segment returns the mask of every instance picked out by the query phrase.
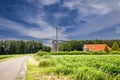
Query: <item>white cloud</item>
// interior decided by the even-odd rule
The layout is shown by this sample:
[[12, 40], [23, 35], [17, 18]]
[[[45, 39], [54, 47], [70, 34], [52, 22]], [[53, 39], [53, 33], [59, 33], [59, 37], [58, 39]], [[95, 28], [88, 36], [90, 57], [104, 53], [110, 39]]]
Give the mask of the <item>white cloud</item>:
[[[57, 25], [57, 21], [56, 22], [55, 24], [50, 24], [49, 22], [45, 21], [47, 17], [47, 13], [42, 10], [41, 11], [36, 13], [34, 15], [30, 15], [32, 14], [27, 12], [28, 11], [24, 11], [24, 15], [21, 15], [21, 18], [26, 22], [30, 24], [34, 24], [38, 26], [39, 28], [34, 29], [36, 28], [34, 28], [29, 30], [30, 32], [29, 31], [29, 36], [32, 35], [33, 36], [34, 34], [34, 37], [39, 37], [42, 36], [42, 37], [40, 38], [54, 38], [55, 40], [55, 31], [56, 33], [55, 28], [57, 27], [61, 27]], [[59, 39], [66, 39], [66, 36], [68, 35], [63, 34], [66, 29], [67, 28], [62, 28], [64, 27], [60, 28], [58, 29], [60, 29], [59, 34]], [[57, 13], [53, 14], [54, 18], [56, 18], [56, 20], [60, 20], [59, 19], [68, 15], [65, 13]], [[26, 32], [23, 33], [26, 34]], [[42, 35], [43, 35], [44, 35], [43, 37]]]
[[110, 9], [104, 5], [102, 4], [97, 5], [99, 4], [91, 4], [91, 6], [93, 9], [91, 13], [106, 14], [110, 12]]
[[66, 7], [70, 9], [74, 9], [78, 8], [81, 4], [81, 0], [68, 0], [64, 1], [64, 2], [62, 6], [65, 7]]
[[36, 29], [38, 30], [33, 29], [29, 29], [29, 31], [27, 31], [27, 30], [23, 32], [24, 35], [31, 36], [37, 38], [54, 38], [55, 36], [55, 29], [51, 27], [47, 27], [49, 28], [44, 29], [46, 28], [42, 29], [44, 30]]
[[[33, 28], [35, 27], [31, 28], [30, 28], [26, 26], [16, 22], [3, 18], [0, 18], [0, 26], [4, 28], [13, 30], [13, 31], [16, 30], [14, 31], [18, 31], [19, 34], [26, 36], [30, 36], [34, 38], [51, 38], [55, 39], [55, 31], [56, 33], [55, 28], [56, 27], [51, 26], [51, 25], [44, 21], [43, 20], [39, 21], [38, 25], [41, 27], [37, 28]], [[66, 39], [63, 33], [65, 31], [63, 30], [59, 32], [60, 38], [60, 39], [63, 38], [61, 39]], [[34, 22], [34, 19], [33, 20]]]
[[[62, 6], [68, 8], [68, 9], [73, 10], [73, 9], [77, 10], [78, 15], [77, 16], [74, 21], [78, 24], [77, 29], [75, 28], [74, 32], [73, 32], [70, 34], [68, 35], [75, 36], [83, 36], [88, 35], [95, 32], [103, 30], [108, 28], [115, 27], [114, 25], [118, 24], [120, 23], [120, 19], [117, 17], [120, 17], [120, 5], [119, 7], [120, 0], [108, 0], [110, 1], [106, 0], [65, 0]], [[84, 20], [86, 21], [85, 24], [80, 25], [82, 24], [80, 24], [80, 20]], [[117, 28], [117, 32], [120, 32], [118, 31], [119, 29]], [[89, 16], [93, 15], [92, 16], [92, 17]]]
[[23, 27], [20, 27], [24, 25], [21, 25], [13, 21], [0, 17], [0, 26], [4, 28], [5, 29], [20, 30], [23, 30]]
[[115, 27], [115, 25], [120, 23], [120, 19], [117, 17], [120, 17], [120, 13], [118, 12], [114, 12], [112, 13], [107, 15], [99, 16], [93, 19], [91, 17], [91, 21], [87, 22], [83, 25], [79, 26], [76, 30], [75, 28], [75, 33], [74, 31], [73, 35], [77, 35], [81, 36], [88, 35], [95, 32], [103, 30], [108, 28]]
[[120, 3], [118, 3], [119, 8], [120, 7]]
[[112, 11], [119, 11], [119, 7], [118, 9], [120, 1], [120, 0], [108, 0], [110, 1], [104, 0], [85, 0], [87, 1], [81, 0], [66, 0], [65, 2], [64, 0], [63, 7], [66, 7], [70, 9], [74, 9], [78, 10], [78, 13], [82, 14], [83, 16], [87, 15], [86, 16], [88, 15], [95, 14], [101, 15], [110, 13]]
[[60, 12], [58, 13], [54, 13], [53, 16], [56, 20], [60, 20], [59, 19], [67, 17], [69, 15], [66, 13]]
[[49, 5], [54, 4], [60, 1], [58, 0], [40, 0], [40, 2], [44, 5]]
[[[67, 39], [66, 37], [73, 35], [78, 36], [88, 35], [88, 34], [102, 30], [108, 28], [113, 27], [113, 25], [120, 23], [120, 18], [119, 20], [120, 14], [120, 0], [83, 0], [64, 0], [63, 2], [62, 8], [66, 7], [66, 8], [70, 9], [69, 11], [68, 9], [68, 13], [62, 12], [61, 11], [61, 8], [58, 8], [60, 11], [52, 14], [55, 19], [54, 20], [55, 23], [53, 24], [48, 21], [47, 22], [49, 14], [45, 9], [44, 11], [44, 6], [46, 6], [54, 4], [59, 3], [60, 0], [28, 0], [28, 2], [30, 2], [35, 6], [33, 7], [28, 7], [26, 6], [22, 11], [20, 10], [21, 19], [22, 19], [29, 24], [37, 25], [37, 27], [27, 27], [27, 25], [25, 25], [9, 20], [4, 18], [0, 18], [0, 25], [3, 27], [0, 27], [1, 28], [8, 28], [13, 30], [18, 31], [18, 33], [26, 36], [30, 36], [34, 38], [55, 38], [55, 27], [60, 27], [58, 24], [60, 19], [71, 16], [73, 14], [69, 14], [70, 11], [75, 9], [77, 11], [78, 15], [72, 20], [76, 20], [77, 24], [70, 26], [65, 26], [59, 32], [59, 39]], [[68, 33], [66, 36], [64, 33], [67, 29], [71, 27], [73, 30], [73, 26], [75, 28], [75, 32], [71, 32], [71, 34]], [[79, 25], [80, 22], [80, 20], [88, 20], [86, 23], [81, 25], [81, 24]], [[119, 30], [119, 28], [115, 28], [118, 30]], [[88, 17], [92, 15], [92, 17]], [[79, 28], [78, 29], [78, 24], [79, 26]], [[77, 25], [77, 30], [76, 28]], [[117, 30], [116, 32], [118, 32]], [[76, 15], [76, 12], [75, 13]], [[115, 12], [117, 13], [114, 13]]]

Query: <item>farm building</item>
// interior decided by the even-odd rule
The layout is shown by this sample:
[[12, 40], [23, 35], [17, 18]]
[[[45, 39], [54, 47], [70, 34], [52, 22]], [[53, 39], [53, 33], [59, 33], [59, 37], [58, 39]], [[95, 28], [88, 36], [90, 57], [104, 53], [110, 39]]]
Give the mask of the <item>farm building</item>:
[[108, 45], [104, 44], [85, 44], [83, 48], [83, 51], [87, 52], [91, 51], [92, 52], [104, 51], [105, 47], [107, 47], [110, 52], [111, 50], [111, 49]]

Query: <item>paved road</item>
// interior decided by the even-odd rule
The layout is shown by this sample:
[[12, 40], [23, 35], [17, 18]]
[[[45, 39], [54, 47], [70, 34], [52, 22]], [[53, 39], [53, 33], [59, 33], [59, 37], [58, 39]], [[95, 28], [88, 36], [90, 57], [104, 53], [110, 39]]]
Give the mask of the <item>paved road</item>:
[[27, 58], [27, 56], [23, 57], [22, 57], [9, 60], [5, 61], [0, 63], [0, 80], [16, 80], [16, 77], [21, 73], [22, 69], [25, 64], [25, 62]]

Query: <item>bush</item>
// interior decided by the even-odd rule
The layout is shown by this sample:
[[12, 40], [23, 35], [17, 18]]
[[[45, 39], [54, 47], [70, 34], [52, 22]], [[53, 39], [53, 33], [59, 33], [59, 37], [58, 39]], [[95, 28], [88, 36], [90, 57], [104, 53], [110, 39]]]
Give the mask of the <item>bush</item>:
[[79, 51], [66, 51], [64, 52], [53, 52], [50, 54], [55, 55], [82, 55], [93, 54], [91, 52], [87, 52]]
[[55, 66], [55, 61], [51, 59], [41, 59], [39, 62], [39, 67], [50, 67]]
[[70, 74], [74, 72], [74, 69], [70, 67], [62, 66], [58, 66], [57, 68], [56, 66], [55, 73], [57, 73], [59, 76], [59, 74], [63, 74], [66, 75]]
[[55, 55], [106, 55], [115, 54], [120, 55], [120, 51], [113, 51], [109, 52], [109, 53], [105, 51], [93, 52], [89, 52], [77, 51], [66, 51], [64, 52], [53, 52], [50, 54]]
[[47, 52], [39, 51], [35, 54], [38, 56], [50, 55], [50, 52]]
[[48, 59], [46, 58], [51, 58], [53, 57], [49, 54], [45, 54], [47, 55], [43, 55], [42, 58]]
[[46, 52], [40, 51], [35, 54], [39, 56], [49, 55], [47, 56], [52, 55], [108, 55], [113, 54], [120, 55], [120, 51], [110, 51], [109, 53], [105, 51], [94, 52], [90, 52], [76, 51], [71, 51], [57, 52]]
[[111, 54], [118, 54], [119, 56], [120, 52], [120, 51], [112, 51], [108, 53]]
[[55, 55], [94, 55], [105, 54], [105, 52], [89, 52], [77, 51], [69, 51], [71, 52], [66, 51], [64, 52], [54, 52], [50, 54]]

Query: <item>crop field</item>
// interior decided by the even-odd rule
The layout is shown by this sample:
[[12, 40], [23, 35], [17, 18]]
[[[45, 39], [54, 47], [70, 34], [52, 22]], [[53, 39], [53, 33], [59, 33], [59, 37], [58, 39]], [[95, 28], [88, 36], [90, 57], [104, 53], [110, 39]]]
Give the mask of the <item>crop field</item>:
[[37, 60], [31, 59], [35, 61], [28, 61], [28, 69], [26, 77], [26, 80], [120, 80], [120, 56], [118, 55], [76, 55], [49, 55], [39, 56], [37, 55], [33, 57]]

